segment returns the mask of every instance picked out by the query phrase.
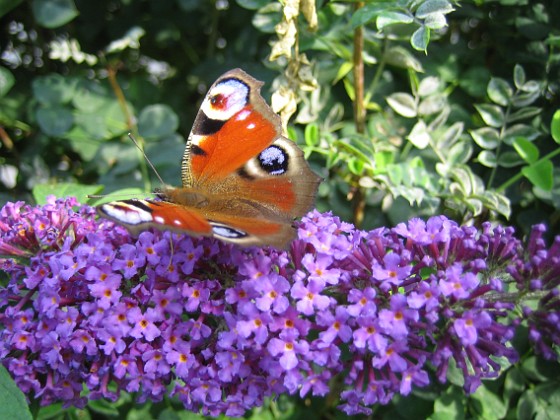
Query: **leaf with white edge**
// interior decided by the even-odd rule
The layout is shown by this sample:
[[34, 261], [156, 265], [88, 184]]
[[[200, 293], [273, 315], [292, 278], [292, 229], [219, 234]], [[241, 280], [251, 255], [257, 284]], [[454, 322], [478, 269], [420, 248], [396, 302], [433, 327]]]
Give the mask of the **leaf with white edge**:
[[13, 75], [7, 68], [0, 66], [0, 97], [5, 96], [8, 92], [13, 86], [15, 82], [15, 79]]
[[533, 127], [526, 124], [514, 124], [506, 129], [504, 136], [504, 142], [509, 145], [513, 145], [513, 140], [517, 137], [525, 137], [527, 140], [532, 141], [536, 140], [541, 134], [539, 130]]
[[554, 168], [552, 162], [549, 160], [541, 160], [529, 166], [522, 168], [521, 172], [534, 186], [539, 188], [545, 191], [551, 191], [554, 184], [553, 179], [553, 172]]
[[553, 138], [556, 143], [560, 144], [560, 110], [557, 110], [554, 114], [551, 123], [551, 134]]
[[407, 93], [399, 92], [392, 94], [386, 98], [388, 105], [396, 112], [400, 115], [409, 118], [414, 118], [417, 114], [417, 108], [415, 100], [413, 96]]
[[31, 5], [33, 14], [38, 24], [46, 28], [52, 29], [57, 28], [73, 20], [79, 13], [73, 1], [71, 0], [33, 0]]
[[521, 87], [525, 84], [526, 80], [526, 77], [525, 72], [522, 66], [518, 64], [517, 63], [514, 67], [514, 74], [513, 72], [514, 79], [514, 83], [517, 89], [521, 89]]
[[424, 149], [430, 144], [431, 138], [424, 121], [420, 120], [414, 126], [407, 138], [413, 145], [419, 149]]
[[376, 23], [377, 27], [380, 31], [387, 26], [395, 24], [408, 24], [413, 22], [413, 17], [410, 15], [401, 11], [387, 10], [380, 13], [377, 18]]
[[479, 152], [478, 159], [479, 163], [486, 167], [495, 168], [497, 165], [497, 158], [495, 153], [491, 151], [485, 150], [480, 153]]
[[427, 0], [419, 6], [416, 12], [416, 17], [420, 19], [425, 19], [428, 15], [437, 13], [442, 14], [447, 14], [453, 11], [454, 9], [452, 5], [449, 1], [445, 0]]
[[532, 143], [523, 137], [519, 137], [514, 140], [513, 146], [521, 158], [527, 162], [527, 163], [532, 164], [536, 162], [539, 158], [540, 154], [539, 149]]
[[422, 97], [428, 96], [436, 92], [440, 85], [440, 79], [437, 77], [431, 76], [423, 78], [418, 87], [418, 95]]
[[525, 107], [520, 109], [515, 112], [508, 115], [507, 122], [509, 123], [525, 119], [528, 119], [536, 116], [540, 114], [542, 110], [538, 107]]
[[442, 94], [435, 94], [427, 97], [421, 101], [418, 107], [418, 115], [432, 115], [438, 113], [446, 106], [447, 102], [446, 97]]
[[516, 167], [527, 164], [520, 156], [518, 153], [512, 150], [508, 150], [500, 154], [498, 158], [498, 163], [499, 167], [510, 168]]
[[481, 148], [486, 149], [494, 149], [498, 146], [500, 142], [499, 133], [496, 129], [489, 127], [484, 127], [471, 131], [470, 133], [474, 140]]
[[504, 124], [505, 120], [505, 116], [503, 111], [500, 107], [496, 105], [486, 104], [475, 104], [474, 106], [480, 115], [484, 122], [488, 125], [492, 127], [500, 127]]
[[420, 26], [413, 34], [410, 40], [411, 46], [418, 51], [422, 51], [426, 53], [430, 38], [430, 29], [425, 26]]
[[507, 106], [511, 99], [513, 95], [513, 90], [507, 81], [501, 78], [492, 78], [489, 83], [487, 87], [487, 93], [490, 99], [495, 103], [503, 106]]
[[473, 152], [473, 148], [472, 144], [465, 141], [459, 141], [452, 146], [449, 150], [447, 157], [447, 163], [451, 165], [461, 164], [465, 164], [471, 157]]
[[430, 14], [426, 17], [424, 21], [424, 25], [428, 28], [432, 30], [438, 30], [443, 28], [447, 26], [447, 21], [445, 15], [442, 13], [432, 13], [434, 14]]
[[527, 107], [536, 101], [541, 95], [540, 91], [536, 91], [532, 92], [527, 92], [517, 93], [512, 99], [512, 105], [517, 108]]
[[411, 51], [399, 46], [395, 46], [388, 49], [385, 55], [387, 62], [387, 64], [401, 68], [414, 70], [416, 72], [421, 73], [425, 71], [420, 61], [413, 55]]
[[464, 130], [464, 122], [458, 121], [447, 128], [443, 134], [436, 139], [438, 147], [446, 148], [458, 141]]

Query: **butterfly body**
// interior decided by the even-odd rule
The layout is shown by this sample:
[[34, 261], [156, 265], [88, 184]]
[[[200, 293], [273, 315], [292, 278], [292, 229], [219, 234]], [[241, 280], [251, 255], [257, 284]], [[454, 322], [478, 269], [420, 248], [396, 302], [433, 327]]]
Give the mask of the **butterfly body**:
[[152, 227], [188, 233], [195, 236], [213, 236], [225, 241], [243, 245], [269, 245], [284, 248], [294, 236], [293, 219], [301, 216], [312, 206], [320, 178], [312, 172], [304, 158], [303, 153], [293, 142], [282, 136], [280, 119], [265, 102], [259, 92], [262, 84], [241, 70], [235, 69], [221, 76], [210, 89], [196, 118], [189, 136], [182, 162], [182, 188], [166, 187], [158, 193], [162, 201], [142, 200], [127, 200], [108, 203], [97, 207], [101, 215], [124, 225], [133, 233]]

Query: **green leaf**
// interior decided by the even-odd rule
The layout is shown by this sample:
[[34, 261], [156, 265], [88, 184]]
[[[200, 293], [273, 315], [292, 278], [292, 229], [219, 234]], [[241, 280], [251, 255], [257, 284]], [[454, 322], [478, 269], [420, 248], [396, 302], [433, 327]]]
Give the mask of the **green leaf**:
[[514, 83], [517, 89], [522, 89], [520, 88], [524, 85], [526, 81], [526, 77], [525, 72], [522, 66], [518, 64], [517, 63], [514, 67]]
[[375, 19], [380, 13], [386, 10], [388, 6], [385, 4], [373, 3], [369, 3], [363, 6], [357, 10], [352, 16], [350, 22], [352, 30], [357, 28], [357, 27], [361, 26], [370, 21]]
[[92, 112], [97, 110], [106, 108], [114, 99], [109, 97], [108, 91], [106, 87], [97, 81], [83, 79], [78, 82], [75, 89], [75, 94], [72, 99], [72, 104], [79, 110], [86, 112]]
[[507, 106], [511, 99], [513, 95], [513, 90], [509, 83], [503, 79], [499, 78], [492, 78], [489, 83], [487, 89], [487, 93], [490, 99], [495, 103], [503, 106]]
[[60, 183], [56, 184], [38, 184], [33, 187], [32, 194], [37, 204], [46, 204], [46, 199], [49, 195], [53, 195], [59, 198], [72, 196], [77, 198], [79, 203], [87, 203], [90, 199], [86, 196], [94, 194], [99, 194], [103, 189], [103, 187], [98, 185], [85, 185], [73, 183]]
[[427, 0], [419, 6], [416, 12], [416, 17], [420, 19], [425, 19], [428, 15], [436, 13], [441, 13], [446, 14], [452, 12], [454, 9], [450, 2], [446, 0]]
[[496, 129], [489, 127], [484, 127], [471, 131], [470, 133], [474, 140], [481, 148], [486, 149], [495, 149], [500, 143], [499, 133]]
[[507, 408], [504, 404], [499, 396], [489, 391], [485, 385], [481, 385], [477, 390], [470, 398], [478, 402], [478, 404], [473, 404], [473, 407], [478, 407], [479, 409], [478, 413], [474, 413], [476, 417], [483, 418], [504, 418], [507, 412]]
[[141, 136], [147, 138], [160, 138], [174, 133], [177, 131], [179, 124], [179, 119], [175, 112], [168, 106], [163, 104], [156, 104], [145, 107], [140, 113], [138, 121], [138, 131]]
[[55, 105], [68, 103], [74, 97], [76, 84], [75, 79], [68, 79], [59, 74], [51, 74], [46, 76], [35, 78], [32, 83], [32, 88], [34, 96], [39, 102], [45, 105]]
[[25, 396], [17, 386], [4, 366], [0, 365], [0, 418], [7, 419], [13, 419], [32, 420], [33, 418], [26, 402]]
[[63, 135], [72, 127], [74, 120], [72, 113], [68, 108], [60, 107], [50, 107], [48, 108], [41, 108], [37, 109], [36, 114], [37, 121], [42, 131], [49, 136], [56, 137], [60, 137]]
[[560, 144], [560, 110], [557, 110], [554, 114], [551, 123], [551, 134], [553, 138], [556, 143]]
[[6, 14], [20, 4], [23, 0], [1, 0], [0, 3], [0, 17], [4, 16]]
[[386, 98], [387, 102], [392, 109], [400, 115], [408, 118], [412, 118], [417, 115], [416, 104], [414, 97], [407, 93], [398, 92], [390, 95]]
[[[187, 12], [191, 12], [195, 11], [200, 8], [202, 1], [200, 0], [178, 0], [179, 7], [184, 11]], [[239, 0], [236, 2], [239, 4], [243, 7], [241, 3], [243, 1]]]
[[[113, 191], [109, 194], [102, 196], [101, 198], [95, 199], [90, 203], [96, 206], [113, 201], [118, 200], [133, 198], [144, 198], [150, 194], [139, 188], [124, 188]], [[98, 194], [103, 191], [103, 186], [96, 186], [100, 190], [91, 194]]]
[[474, 106], [486, 124], [492, 127], [501, 127], [504, 123], [505, 117], [502, 108], [496, 105], [486, 104], [475, 104]]
[[73, 1], [71, 0], [32, 0], [32, 10], [37, 23], [42, 26], [50, 29], [57, 28], [73, 20], [79, 13]]
[[278, 23], [282, 18], [282, 5], [278, 2], [279, 3], [270, 3], [263, 7], [259, 9], [257, 13], [254, 14], [252, 21], [253, 26], [263, 33], [275, 33], [275, 28]]
[[0, 97], [4, 97], [13, 86], [15, 82], [15, 79], [13, 75], [7, 68], [0, 66]]
[[236, 0], [236, 3], [240, 6], [247, 9], [252, 10], [257, 10], [265, 6], [269, 3], [269, 0]]
[[408, 24], [413, 22], [413, 17], [410, 15], [401, 11], [389, 10], [385, 10], [378, 15], [376, 22], [377, 27], [380, 31], [387, 26], [395, 24]]
[[549, 160], [543, 160], [529, 166], [524, 167], [521, 171], [524, 176], [535, 186], [545, 191], [551, 191], [553, 186], [553, 163]]
[[536, 162], [539, 158], [540, 153], [538, 148], [532, 143], [523, 137], [519, 137], [514, 140], [513, 146], [517, 152], [527, 163], [532, 164]]
[[318, 145], [320, 140], [319, 135], [319, 128], [317, 124], [315, 123], [310, 123], [305, 127], [304, 136], [305, 141], [306, 145], [311, 146], [313, 146]]
[[425, 26], [420, 26], [413, 34], [410, 40], [411, 46], [416, 50], [425, 52], [427, 51], [427, 47], [429, 43], [430, 37], [430, 29]]

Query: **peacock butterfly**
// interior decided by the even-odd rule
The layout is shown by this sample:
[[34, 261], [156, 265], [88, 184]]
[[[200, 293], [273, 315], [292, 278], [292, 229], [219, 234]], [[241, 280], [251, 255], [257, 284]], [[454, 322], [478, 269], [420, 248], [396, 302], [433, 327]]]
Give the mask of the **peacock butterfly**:
[[182, 160], [182, 188], [166, 187], [157, 193], [162, 201], [132, 199], [107, 203], [96, 207], [100, 215], [123, 225], [134, 235], [150, 227], [187, 233], [194, 236], [212, 236], [224, 241], [245, 246], [272, 246], [284, 249], [296, 235], [292, 221], [307, 212], [312, 205], [321, 179], [312, 171], [304, 158], [303, 153], [293, 142], [282, 135], [281, 121], [259, 93], [262, 83], [240, 69], [234, 69], [221, 76], [210, 88], [195, 119]]

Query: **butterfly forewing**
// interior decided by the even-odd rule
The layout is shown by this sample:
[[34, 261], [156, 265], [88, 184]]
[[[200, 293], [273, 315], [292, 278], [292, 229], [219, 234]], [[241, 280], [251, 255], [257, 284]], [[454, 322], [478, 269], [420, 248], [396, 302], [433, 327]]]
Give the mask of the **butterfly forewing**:
[[109, 203], [98, 207], [99, 214], [124, 225], [133, 233], [152, 227], [188, 233], [195, 236], [213, 236], [224, 241], [246, 246], [253, 245], [283, 248], [295, 237], [292, 219], [302, 216], [312, 206], [320, 179], [309, 167], [300, 149], [291, 141], [281, 136], [281, 120], [266, 103], [260, 94], [261, 83], [240, 69], [235, 69], [223, 75], [213, 84], [203, 102], [188, 139], [182, 163], [182, 188], [167, 188], [159, 194], [163, 201], [140, 200], [128, 200]]

